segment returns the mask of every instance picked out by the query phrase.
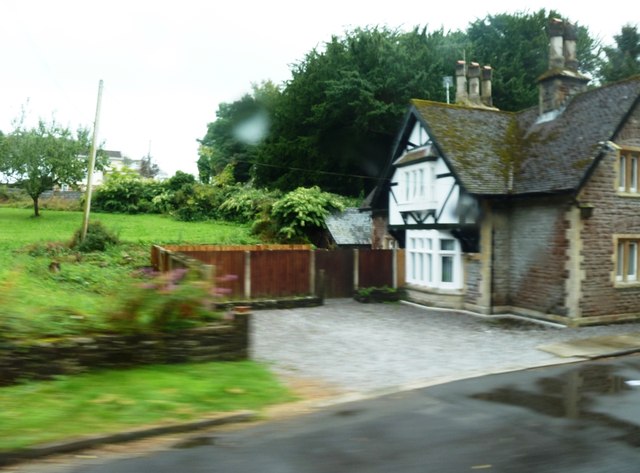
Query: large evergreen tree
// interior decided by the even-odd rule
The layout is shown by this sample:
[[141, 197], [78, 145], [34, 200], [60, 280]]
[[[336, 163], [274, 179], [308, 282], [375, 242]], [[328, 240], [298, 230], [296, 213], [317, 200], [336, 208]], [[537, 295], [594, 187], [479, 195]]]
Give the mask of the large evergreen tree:
[[622, 27], [620, 34], [614, 36], [615, 46], [611, 46], [603, 48], [605, 59], [600, 69], [600, 74], [601, 80], [605, 83], [611, 82], [623, 79], [640, 73], [640, 33], [637, 26], [627, 25]]
[[[375, 27], [352, 30], [307, 53], [292, 69], [292, 78], [282, 89], [263, 87], [230, 104], [221, 104], [215, 121], [209, 125], [207, 134], [201, 141], [199, 165], [201, 180], [205, 182], [229, 163], [236, 163], [236, 180], [248, 180], [250, 171], [256, 185], [286, 190], [317, 185], [326, 191], [355, 196], [368, 192], [374, 185], [389, 156], [396, 134], [411, 98], [445, 101], [444, 76], [453, 76], [456, 60], [463, 59], [492, 65], [494, 69], [494, 105], [503, 110], [519, 110], [537, 104], [537, 79], [548, 67], [548, 39], [546, 28], [549, 18], [561, 15], [543, 10], [533, 13], [491, 15], [470, 25], [466, 32], [429, 31], [418, 27], [408, 32]], [[270, 126], [265, 141], [251, 143], [239, 138], [237, 128], [261, 111], [267, 111]], [[578, 27], [578, 51], [581, 71], [590, 75], [595, 72], [595, 43], [585, 28]]]
[[[468, 27], [467, 34], [470, 48], [467, 52], [468, 59], [492, 66], [494, 70], [493, 83], [493, 102], [500, 110], [516, 111], [535, 105], [538, 100], [537, 80], [548, 68], [548, 46], [549, 40], [546, 28], [550, 18], [561, 18], [560, 13], [542, 9], [533, 13], [499, 14], [477, 20]], [[590, 36], [586, 28], [578, 26], [577, 56], [580, 62], [579, 68], [582, 73], [593, 75], [596, 70], [596, 43]]]
[[254, 173], [259, 185], [273, 185], [286, 191], [301, 186], [318, 185], [328, 191], [358, 196], [372, 188], [388, 156], [400, 120], [410, 99], [416, 97], [444, 100], [445, 92], [442, 86], [442, 76], [450, 72], [456, 56], [457, 43], [464, 40], [461, 34], [445, 34], [442, 30], [431, 33], [419, 28], [405, 34], [384, 28], [355, 29], [342, 37], [334, 37], [321, 49], [313, 49], [292, 71], [292, 79], [286, 86], [278, 103], [271, 133], [264, 145], [259, 148]]

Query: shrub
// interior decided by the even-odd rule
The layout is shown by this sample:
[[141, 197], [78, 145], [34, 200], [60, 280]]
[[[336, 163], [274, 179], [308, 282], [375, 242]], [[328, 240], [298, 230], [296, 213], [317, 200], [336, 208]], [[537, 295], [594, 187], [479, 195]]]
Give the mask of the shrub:
[[163, 332], [187, 328], [218, 317], [220, 315], [212, 311], [213, 299], [217, 294], [209, 282], [198, 279], [198, 275], [192, 270], [182, 269], [177, 269], [167, 273], [159, 275], [150, 273], [147, 281], [125, 291], [120, 299], [121, 303], [119, 308], [106, 314], [107, 322], [119, 331], [138, 333], [148, 331]]
[[220, 217], [225, 219], [242, 223], [247, 223], [252, 222], [259, 218], [262, 214], [269, 213], [272, 206], [281, 195], [278, 191], [270, 191], [243, 186], [236, 186], [226, 200], [220, 205], [219, 209]]
[[23, 189], [14, 187], [10, 187], [6, 185], [0, 185], [0, 203], [19, 203], [26, 202], [30, 205], [34, 205], [31, 199], [28, 195]]
[[78, 230], [74, 235], [73, 239], [70, 246], [78, 251], [83, 252], [105, 251], [110, 246], [118, 243], [118, 237], [103, 226], [101, 222], [97, 221], [89, 223], [85, 239], [81, 241], [82, 229]]
[[307, 242], [311, 232], [326, 228], [325, 219], [332, 211], [342, 211], [346, 206], [346, 199], [340, 196], [322, 191], [318, 186], [308, 188], [300, 187], [288, 193], [272, 205], [271, 218], [277, 227], [279, 239], [286, 242]]
[[164, 192], [165, 188], [162, 183], [149, 179], [143, 178], [133, 171], [125, 171], [121, 172], [115, 171], [108, 176], [104, 185], [98, 188], [93, 195], [92, 203], [92, 207], [96, 210], [107, 212], [135, 214], [138, 213], [150, 213], [156, 211], [157, 207], [153, 203], [154, 198]]
[[232, 188], [220, 187], [203, 184], [193, 184], [184, 187], [180, 190], [174, 193], [173, 205], [175, 208], [174, 215], [178, 220], [185, 221], [197, 221], [222, 218], [219, 209], [226, 199]]

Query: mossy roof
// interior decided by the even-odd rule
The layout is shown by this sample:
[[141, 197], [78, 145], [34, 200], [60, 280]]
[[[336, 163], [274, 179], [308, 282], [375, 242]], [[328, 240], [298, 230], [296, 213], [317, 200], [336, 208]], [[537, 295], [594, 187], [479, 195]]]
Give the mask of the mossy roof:
[[472, 194], [488, 195], [563, 192], [577, 189], [599, 154], [599, 143], [614, 139], [617, 131], [640, 98], [640, 75], [617, 83], [587, 91], [575, 96], [556, 118], [538, 124], [538, 107], [515, 113], [487, 109], [467, 107], [413, 99], [411, 113], [416, 114], [461, 183]]

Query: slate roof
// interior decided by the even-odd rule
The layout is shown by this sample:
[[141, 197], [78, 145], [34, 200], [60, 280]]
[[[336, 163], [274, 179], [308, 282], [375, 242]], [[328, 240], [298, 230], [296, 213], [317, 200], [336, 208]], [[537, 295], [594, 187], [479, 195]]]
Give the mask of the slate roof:
[[328, 229], [337, 245], [371, 245], [371, 215], [366, 212], [361, 212], [354, 208], [348, 208], [343, 212], [338, 212], [331, 215], [326, 218], [326, 224]]
[[584, 92], [575, 96], [556, 119], [537, 124], [538, 107], [515, 113], [467, 107], [413, 99], [411, 112], [416, 114], [464, 187], [472, 194], [489, 195], [561, 192], [578, 189], [590, 168], [599, 156], [599, 143], [614, 139], [615, 134], [633, 108], [640, 100], [640, 75], [617, 83]]
[[103, 150], [103, 152], [107, 157], [114, 158], [122, 158], [122, 154], [121, 151], [105, 150]]

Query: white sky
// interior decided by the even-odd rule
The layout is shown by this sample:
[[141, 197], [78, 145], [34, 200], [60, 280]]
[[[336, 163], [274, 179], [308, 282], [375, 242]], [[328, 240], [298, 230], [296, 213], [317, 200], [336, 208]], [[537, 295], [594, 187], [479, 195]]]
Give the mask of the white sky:
[[585, 0], [527, 1], [515, 0], [445, 1], [421, 0], [369, 1], [328, 0], [313, 2], [301, 0], [232, 0], [224, 1], [190, 0], [109, 0], [98, 3], [94, 0], [3, 0], [0, 22], [0, 130], [8, 132], [25, 103], [31, 121], [56, 119], [61, 124], [72, 127], [93, 125], [99, 80], [105, 80], [98, 136], [107, 149], [119, 150], [131, 158], [141, 158], [150, 149], [153, 158], [167, 174], [172, 175], [178, 169], [196, 174], [197, 140], [205, 135], [207, 123], [214, 121], [219, 102], [232, 102], [251, 90], [251, 84], [270, 79], [279, 84], [290, 78], [290, 65], [301, 60], [308, 51], [348, 29], [373, 25], [410, 29], [416, 25], [428, 25], [430, 30], [443, 26], [447, 30], [463, 29], [473, 20], [491, 14], [552, 8], [589, 29], [592, 35], [609, 44], [625, 23], [639, 23], [640, 10], [627, 0], [609, 0], [605, 3]]

